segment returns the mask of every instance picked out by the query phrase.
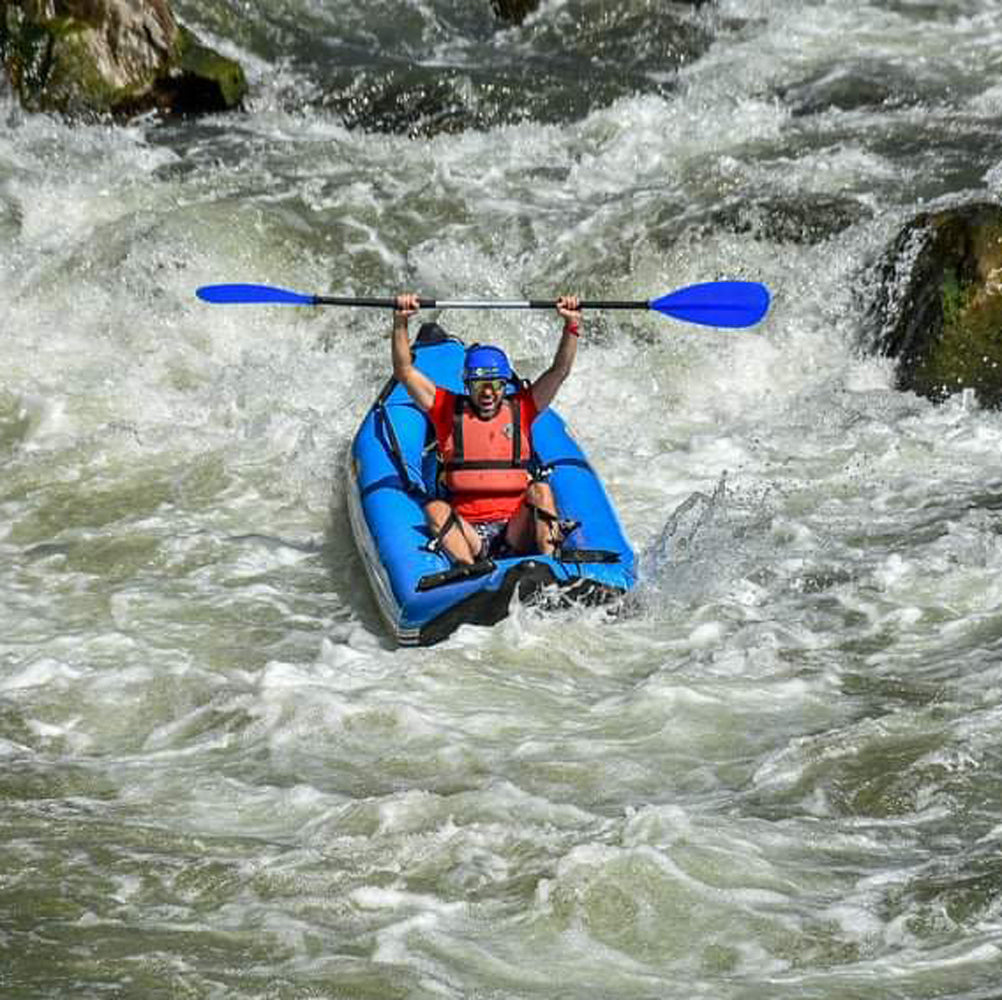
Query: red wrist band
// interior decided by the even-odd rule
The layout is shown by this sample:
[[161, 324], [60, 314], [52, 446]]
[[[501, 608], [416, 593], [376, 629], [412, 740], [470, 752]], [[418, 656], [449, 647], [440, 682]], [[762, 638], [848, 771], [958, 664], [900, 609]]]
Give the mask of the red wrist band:
[[565, 323], [564, 332], [577, 337], [580, 335], [579, 330], [579, 324], [576, 320]]

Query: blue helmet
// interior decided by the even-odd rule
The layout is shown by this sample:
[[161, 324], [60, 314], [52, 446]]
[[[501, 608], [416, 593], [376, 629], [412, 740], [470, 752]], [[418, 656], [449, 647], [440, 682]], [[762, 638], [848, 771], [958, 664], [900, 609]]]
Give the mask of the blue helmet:
[[513, 372], [508, 359], [504, 352], [497, 347], [475, 344], [466, 350], [463, 372], [463, 382], [479, 379], [503, 379], [508, 380], [512, 378]]

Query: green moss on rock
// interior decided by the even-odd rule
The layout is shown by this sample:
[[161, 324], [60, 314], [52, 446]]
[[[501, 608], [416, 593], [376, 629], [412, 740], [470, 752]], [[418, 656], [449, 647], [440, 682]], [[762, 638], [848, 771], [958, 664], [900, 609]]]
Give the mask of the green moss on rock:
[[92, 28], [64, 21], [49, 26], [53, 33], [53, 56], [49, 73], [38, 96], [41, 110], [81, 113], [89, 111], [101, 113], [111, 111], [123, 101], [133, 99], [153, 82], [153, 74], [147, 74], [127, 87], [115, 86], [101, 71], [93, 50]]
[[952, 393], [972, 388], [984, 405], [998, 407], [1002, 400], [1002, 295], [985, 296], [979, 293], [975, 285], [961, 286], [948, 280], [943, 287], [944, 311], [944, 325], [942, 333], [915, 369], [912, 378], [912, 388], [930, 398], [941, 399]]
[[246, 95], [248, 87], [245, 75], [239, 63], [202, 44], [195, 35], [181, 25], [176, 57], [183, 79], [187, 79], [187, 89], [194, 88], [195, 92], [187, 94], [189, 100], [201, 95], [200, 105], [206, 110], [224, 110], [238, 107]]
[[[882, 263], [882, 287], [870, 316], [877, 329], [873, 344], [882, 353], [897, 358], [897, 387], [940, 401], [957, 392], [972, 389], [983, 406], [1002, 408], [1002, 205], [975, 203], [917, 217], [904, 228]], [[902, 264], [907, 264], [905, 278], [901, 278]]]
[[940, 298], [942, 313], [942, 330], [929, 347], [928, 352], [914, 370], [912, 381], [914, 390], [939, 400], [952, 393], [966, 389], [973, 389], [984, 406], [997, 407], [1002, 404], [1002, 225], [983, 225], [972, 231], [969, 252], [969, 268], [975, 272], [964, 279], [955, 268], [945, 268], [940, 286]]

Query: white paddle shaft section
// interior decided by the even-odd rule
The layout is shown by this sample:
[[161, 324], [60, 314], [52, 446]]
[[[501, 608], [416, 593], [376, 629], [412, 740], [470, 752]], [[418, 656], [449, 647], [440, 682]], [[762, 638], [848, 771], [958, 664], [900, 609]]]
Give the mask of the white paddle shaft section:
[[[480, 300], [434, 300], [433, 308], [444, 309], [481, 309], [512, 310], [542, 308], [528, 301]], [[555, 303], [548, 303], [547, 308], [555, 308]]]
[[[450, 309], [522, 310], [556, 309], [556, 301], [538, 300], [519, 301], [493, 300], [423, 300], [419, 302], [423, 308]], [[649, 309], [651, 304], [647, 301], [616, 302], [608, 301], [596, 302], [583, 301], [578, 304], [580, 309]]]

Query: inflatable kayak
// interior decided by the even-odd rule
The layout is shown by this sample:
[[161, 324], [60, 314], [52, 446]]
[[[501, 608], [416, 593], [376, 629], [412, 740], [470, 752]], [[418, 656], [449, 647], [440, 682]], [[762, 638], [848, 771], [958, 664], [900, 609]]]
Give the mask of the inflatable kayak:
[[[463, 623], [493, 625], [505, 617], [516, 592], [522, 601], [542, 594], [595, 604], [614, 600], [631, 589], [636, 581], [635, 557], [599, 477], [552, 407], [540, 414], [531, 428], [535, 459], [552, 487], [561, 519], [573, 524], [556, 556], [526, 555], [484, 560], [469, 566], [453, 564], [443, 552], [433, 550], [422, 507], [438, 495], [439, 465], [434, 433], [427, 418], [413, 403], [403, 387], [391, 378], [364, 418], [350, 446], [348, 466], [348, 510], [353, 535], [380, 611], [399, 644], [428, 645], [443, 639]], [[415, 365], [437, 384], [456, 393], [463, 392], [461, 375], [466, 346], [434, 323], [425, 323], [413, 345]]]

